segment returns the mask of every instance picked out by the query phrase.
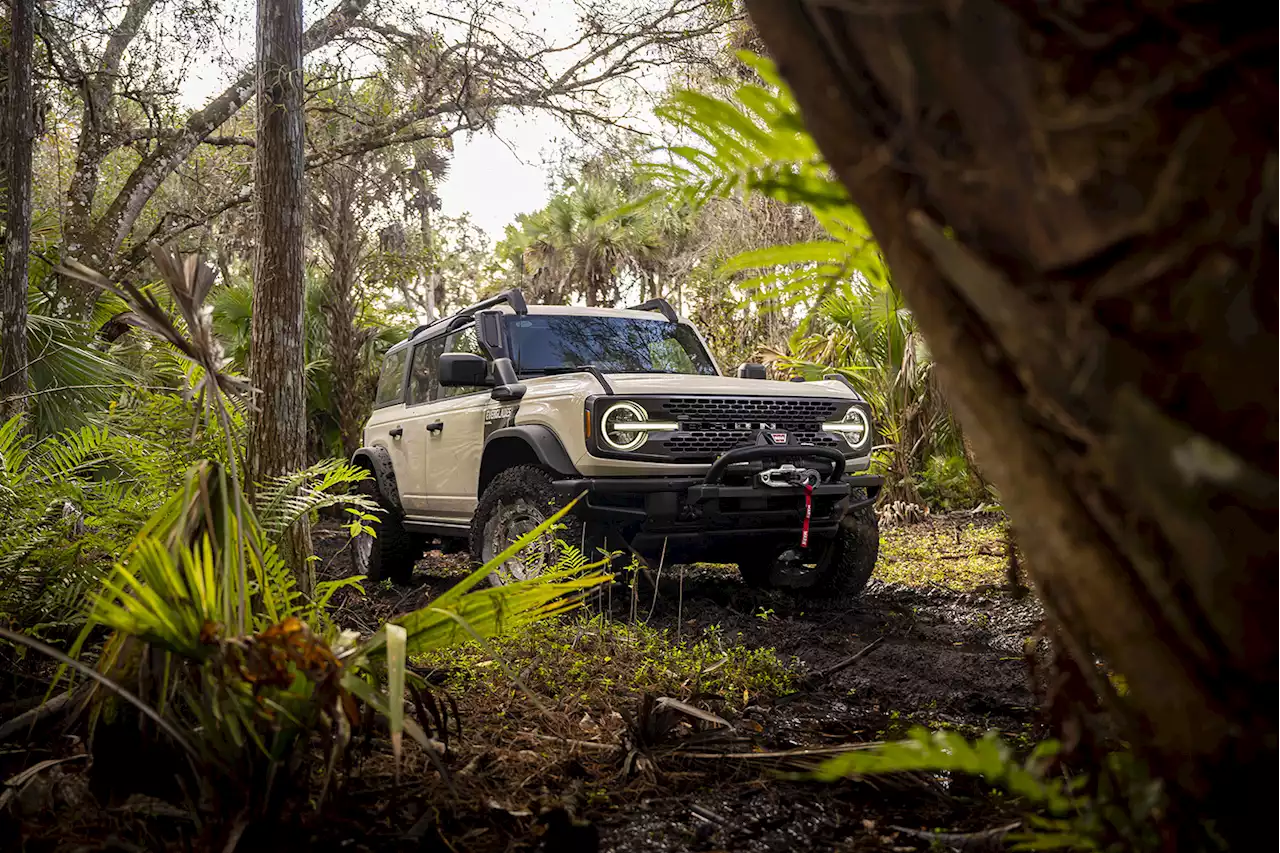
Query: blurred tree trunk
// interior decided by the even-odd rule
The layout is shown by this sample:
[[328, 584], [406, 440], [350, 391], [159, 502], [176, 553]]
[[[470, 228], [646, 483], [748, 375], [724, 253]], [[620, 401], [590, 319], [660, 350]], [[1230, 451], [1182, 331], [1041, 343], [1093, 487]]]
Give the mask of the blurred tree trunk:
[[1093, 673], [1095, 651], [1126, 676], [1130, 692], [1120, 711], [1129, 733], [1184, 802], [1172, 815], [1191, 831], [1208, 821], [1238, 845], [1273, 804], [1277, 717], [1277, 385], [1276, 18], [1271, 7], [1193, 2], [1066, 5], [990, 0], [825, 5], [797, 0], [747, 0], [751, 16], [796, 95], [819, 145], [870, 224], [935, 357], [963, 426], [1016, 525], [1034, 582], [1084, 671]]
[[[251, 335], [250, 380], [257, 392], [248, 449], [248, 487], [304, 466], [306, 454], [305, 394], [303, 213], [302, 12], [300, 0], [257, 0], [257, 142], [255, 150], [254, 197], [258, 225]], [[310, 593], [310, 536], [304, 522], [287, 547], [286, 561], [298, 574], [300, 586]]]
[[359, 163], [340, 162], [333, 168], [327, 169], [312, 179], [319, 192], [313, 193], [313, 223], [329, 253], [331, 268], [323, 306], [329, 342], [334, 401], [343, 453], [349, 459], [360, 446], [362, 426], [368, 415], [368, 401], [363, 397], [365, 368], [361, 358], [364, 336], [357, 324], [358, 307], [356, 290], [364, 244], [363, 232], [357, 217], [357, 207], [363, 208], [356, 196], [365, 189], [357, 186]]
[[26, 410], [28, 387], [27, 318], [28, 264], [32, 208], [32, 147], [35, 133], [32, 77], [34, 0], [10, 0], [8, 21], [7, 75], [3, 97], [4, 127], [0, 145], [4, 165], [0, 201], [5, 217], [4, 255], [0, 260], [0, 422]]
[[[426, 317], [420, 319], [424, 322], [433, 322], [437, 317], [437, 303], [436, 294], [439, 260], [435, 251], [434, 235], [430, 219], [430, 207], [426, 198], [419, 200], [419, 225], [424, 257], [422, 273], [425, 296]], [[421, 195], [426, 195], [425, 189]]]

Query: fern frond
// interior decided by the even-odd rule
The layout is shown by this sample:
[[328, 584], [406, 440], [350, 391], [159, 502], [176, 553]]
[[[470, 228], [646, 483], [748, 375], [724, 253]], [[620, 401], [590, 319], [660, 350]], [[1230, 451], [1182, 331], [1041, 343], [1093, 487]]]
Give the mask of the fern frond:
[[306, 468], [279, 476], [260, 486], [255, 503], [255, 510], [266, 536], [273, 541], [280, 541], [288, 529], [300, 519], [322, 509], [337, 506], [356, 507], [370, 511], [378, 509], [373, 501], [355, 492], [352, 488], [370, 477], [368, 470], [338, 459], [327, 459]]
[[915, 727], [906, 740], [882, 744], [873, 748], [855, 750], [830, 759], [819, 766], [813, 773], [814, 778], [829, 782], [847, 776], [898, 773], [911, 771], [960, 772], [980, 777], [1058, 815], [1069, 813], [1076, 801], [1062, 779], [1044, 779], [1035, 768], [1057, 749], [1057, 743], [1050, 741], [1042, 742], [1025, 763], [1017, 760], [1012, 750], [995, 735], [990, 734], [971, 742], [956, 732], [944, 730], [931, 732], [921, 727]]

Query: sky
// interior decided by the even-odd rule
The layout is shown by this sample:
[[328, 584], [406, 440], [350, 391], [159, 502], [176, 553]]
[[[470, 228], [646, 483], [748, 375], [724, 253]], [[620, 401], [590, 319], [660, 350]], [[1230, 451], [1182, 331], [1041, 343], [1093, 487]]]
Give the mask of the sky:
[[505, 225], [514, 222], [516, 214], [535, 211], [545, 205], [550, 198], [542, 158], [550, 153], [553, 139], [564, 135], [564, 130], [554, 118], [535, 114], [526, 116], [513, 115], [497, 120], [494, 133], [464, 134], [454, 140], [454, 152], [446, 179], [439, 190], [443, 214], [452, 216], [470, 212], [471, 220], [494, 240], [501, 239]]
[[[444, 215], [457, 216], [466, 213], [495, 242], [502, 238], [505, 225], [514, 223], [516, 215], [541, 209], [550, 198], [546, 164], [572, 135], [554, 117], [535, 111], [523, 113], [508, 112], [499, 117], [490, 131], [455, 135], [450, 169], [439, 191]], [[197, 108], [223, 89], [231, 77], [251, 61], [254, 51], [251, 8], [243, 8], [223, 24], [217, 42], [209, 52], [192, 58], [185, 70], [179, 96], [185, 107]], [[516, 25], [539, 34], [550, 43], [566, 43], [577, 37], [576, 7], [573, 0], [521, 0], [524, 21]], [[305, 0], [306, 25], [327, 9], [333, 0]]]

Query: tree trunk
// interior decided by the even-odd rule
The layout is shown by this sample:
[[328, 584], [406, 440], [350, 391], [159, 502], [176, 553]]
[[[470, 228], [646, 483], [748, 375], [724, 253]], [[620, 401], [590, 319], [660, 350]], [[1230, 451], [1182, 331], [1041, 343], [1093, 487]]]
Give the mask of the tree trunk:
[[1126, 676], [1131, 691], [1121, 713], [1129, 733], [1181, 797], [1183, 829], [1207, 822], [1242, 847], [1259, 814], [1270, 813], [1277, 730], [1277, 383], [1276, 24], [1269, 7], [1196, 3], [1059, 5], [968, 0], [952, 3], [811, 4], [800, 0], [748, 0], [749, 12], [795, 93], [819, 146], [865, 215], [922, 329], [967, 435], [1016, 524], [1036, 587], [1086, 672], [1095, 650]]
[[419, 205], [420, 230], [423, 247], [424, 259], [422, 274], [425, 291], [425, 298], [426, 316], [422, 318], [422, 322], [433, 322], [437, 317], [436, 282], [438, 263], [434, 247], [434, 236], [430, 220], [430, 210], [425, 200]]
[[324, 306], [332, 365], [331, 372], [340, 439], [344, 455], [349, 459], [360, 446], [362, 426], [368, 415], [368, 402], [363, 396], [365, 370], [361, 357], [362, 334], [357, 326], [356, 288], [362, 251], [360, 227], [356, 212], [356, 167], [352, 164], [341, 164], [337, 170], [316, 179], [325, 181], [325, 202], [315, 208], [317, 217], [323, 216], [327, 220], [316, 225], [329, 251], [332, 266]]
[[[254, 186], [258, 227], [251, 337], [250, 379], [257, 393], [248, 449], [248, 487], [304, 466], [306, 450], [305, 400], [303, 211], [302, 12], [300, 0], [257, 0], [257, 135]], [[310, 538], [304, 522], [286, 548], [286, 559], [299, 576], [299, 583], [310, 593], [309, 571]]]
[[0, 145], [3, 149], [5, 166], [4, 187], [8, 189], [1, 207], [5, 213], [4, 257], [0, 259], [0, 422], [25, 411], [28, 391], [27, 315], [28, 265], [32, 208], [32, 149], [34, 138], [34, 115], [32, 75], [34, 1], [30, 0], [10, 0], [4, 133]]

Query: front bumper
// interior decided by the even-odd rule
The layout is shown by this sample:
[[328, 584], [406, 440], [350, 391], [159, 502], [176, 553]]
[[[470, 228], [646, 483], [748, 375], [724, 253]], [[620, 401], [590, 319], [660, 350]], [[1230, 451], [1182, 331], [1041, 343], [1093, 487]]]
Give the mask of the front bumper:
[[[884, 481], [879, 475], [846, 475], [844, 457], [832, 449], [793, 445], [741, 447], [723, 454], [702, 477], [585, 477], [558, 481], [556, 487], [568, 497], [585, 494], [579, 509], [588, 520], [604, 523], [624, 531], [632, 546], [643, 553], [665, 544], [679, 544], [681, 552], [694, 553], [723, 547], [726, 540], [765, 536], [799, 535], [805, 517], [805, 489], [801, 486], [776, 487], [760, 484], [758, 474], [782, 461], [791, 461], [819, 471], [822, 480], [813, 487], [809, 534], [817, 538], [833, 537], [846, 513], [875, 501]], [[866, 495], [854, 495], [855, 490], [864, 490]]]

